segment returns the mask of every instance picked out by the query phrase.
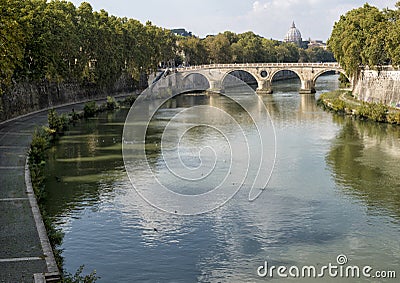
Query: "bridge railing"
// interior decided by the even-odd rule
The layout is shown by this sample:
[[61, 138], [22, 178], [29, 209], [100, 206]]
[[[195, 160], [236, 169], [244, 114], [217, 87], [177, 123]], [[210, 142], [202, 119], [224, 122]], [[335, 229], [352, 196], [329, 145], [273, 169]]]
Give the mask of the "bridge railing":
[[177, 68], [177, 71], [188, 71], [204, 69], [214, 69], [247, 68], [267, 68], [280, 67], [278, 68], [285, 67], [310, 67], [323, 68], [325, 67], [339, 69], [342, 67], [338, 63], [334, 62], [324, 63], [250, 63], [228, 64], [216, 64], [198, 65], [187, 67]]

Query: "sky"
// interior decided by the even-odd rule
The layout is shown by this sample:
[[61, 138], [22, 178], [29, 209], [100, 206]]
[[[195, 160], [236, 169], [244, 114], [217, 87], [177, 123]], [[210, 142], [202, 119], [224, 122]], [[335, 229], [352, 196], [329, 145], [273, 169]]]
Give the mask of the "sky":
[[[313, 39], [326, 41], [330, 36], [334, 23], [339, 20], [340, 16], [350, 10], [364, 5], [365, 0], [111, 0], [69, 0], [77, 6], [82, 2], [89, 2], [96, 11], [103, 9], [115, 16], [133, 18], [144, 23], [149, 20], [155, 25], [170, 29], [177, 28], [184, 28], [199, 37], [204, 37], [209, 34], [216, 34], [227, 30], [237, 33], [250, 31], [267, 38], [282, 40], [290, 27], [293, 21], [302, 34], [303, 40]], [[381, 9], [386, 8], [394, 9], [397, 0], [369, 0], [368, 3]]]

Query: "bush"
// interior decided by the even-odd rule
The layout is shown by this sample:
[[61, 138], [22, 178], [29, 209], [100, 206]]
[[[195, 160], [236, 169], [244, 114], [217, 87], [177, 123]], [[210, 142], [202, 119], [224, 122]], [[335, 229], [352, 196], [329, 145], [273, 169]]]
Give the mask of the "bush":
[[370, 106], [371, 108], [370, 119], [374, 121], [381, 122], [385, 122], [388, 110], [388, 107], [382, 103], [376, 104], [375, 103]]
[[44, 127], [36, 128], [33, 134], [28, 159], [31, 177], [32, 186], [36, 196], [39, 202], [45, 197], [44, 182], [44, 175], [43, 173], [46, 162], [45, 161], [47, 157], [47, 150], [49, 146], [50, 141], [48, 128]]
[[400, 112], [398, 111], [394, 112], [392, 112], [388, 113], [387, 118], [387, 122], [394, 124], [396, 124], [400, 125]]
[[124, 99], [123, 103], [128, 105], [131, 106], [132, 106], [136, 99], [136, 95], [132, 95], [128, 96], [128, 97]]
[[331, 104], [332, 104], [331, 106], [334, 111], [339, 112], [345, 112], [346, 107], [346, 103], [342, 100], [339, 98], [337, 98], [333, 100]]
[[59, 115], [58, 114], [54, 109], [52, 109], [48, 111], [48, 119], [49, 129], [55, 134], [63, 134], [64, 132], [68, 127], [68, 123], [69, 121], [66, 115], [65, 114]]
[[92, 283], [98, 281], [96, 280], [100, 278], [96, 275], [96, 271], [91, 272], [89, 275], [82, 275], [83, 269], [84, 269], [84, 265], [83, 265], [81, 266], [80, 266], [74, 275], [70, 274], [65, 274], [62, 282], [65, 283]]
[[86, 103], [85, 103], [83, 111], [84, 111], [84, 117], [87, 118], [95, 116], [95, 115], [97, 111], [97, 106], [95, 101], [91, 101]]
[[39, 164], [47, 158], [46, 151], [48, 149], [50, 141], [48, 128], [44, 127], [40, 127], [42, 128], [36, 128], [34, 132], [32, 137], [32, 141], [30, 146], [29, 157], [28, 162], [29, 160], [29, 164]]
[[106, 105], [108, 110], [112, 110], [116, 108], [117, 107], [117, 103], [114, 97], [108, 96], [107, 95], [107, 100]]
[[386, 105], [379, 103], [380, 104], [374, 103], [370, 104], [364, 103], [357, 108], [357, 114], [362, 118], [364, 118], [372, 120], [378, 122], [385, 122], [387, 119], [388, 108]]

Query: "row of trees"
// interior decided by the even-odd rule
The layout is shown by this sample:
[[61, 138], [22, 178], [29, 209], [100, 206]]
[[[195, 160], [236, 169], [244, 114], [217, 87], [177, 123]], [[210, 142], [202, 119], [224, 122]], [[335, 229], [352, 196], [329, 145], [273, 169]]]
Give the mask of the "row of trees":
[[60, 82], [94, 83], [99, 86], [109, 86], [119, 78], [124, 72], [130, 74], [137, 82], [142, 74], [154, 71], [160, 62], [174, 62], [178, 65], [184, 63], [191, 64], [261, 62], [277, 62], [334, 61], [331, 53], [319, 48], [304, 50], [291, 43], [284, 43], [263, 38], [251, 32], [236, 34], [229, 31], [202, 39], [193, 36], [189, 37], [176, 36], [169, 30], [154, 26], [149, 22], [143, 24], [136, 20], [113, 16], [102, 10], [98, 12], [93, 10], [90, 4], [84, 2], [77, 8], [70, 2], [62, 0], [0, 0], [0, 91], [10, 85], [12, 81], [27, 81], [34, 82], [46, 80]]
[[46, 79], [52, 81], [64, 81], [91, 82], [101, 85], [107, 85], [115, 80], [124, 72], [129, 72], [134, 79], [138, 80], [141, 72], [153, 71], [159, 62], [167, 60], [174, 57], [176, 53], [176, 40], [174, 35], [168, 30], [155, 26], [148, 22], [144, 25], [136, 20], [111, 16], [105, 11], [94, 12], [90, 4], [84, 2], [77, 8], [71, 2], [56, 0], [51, 1], [41, 0], [0, 0], [0, 84], [3, 89], [10, 84], [12, 80], [21, 80], [36, 81]]
[[208, 36], [204, 39], [200, 39], [196, 37], [192, 37], [180, 38], [178, 42], [178, 47], [184, 51], [186, 63], [193, 65], [216, 63], [239, 63], [276, 62], [327, 62], [335, 60], [332, 53], [321, 48], [303, 49], [292, 43], [284, 43], [271, 39], [267, 39], [257, 35], [252, 32], [246, 32], [239, 35], [229, 31], [213, 36]]
[[350, 11], [341, 17], [339, 21], [335, 23], [331, 36], [328, 42], [328, 47], [334, 54], [336, 58], [349, 75], [355, 75], [361, 67], [369, 66], [371, 68], [376, 68], [383, 65], [391, 64], [395, 66], [400, 66], [400, 1], [396, 5], [396, 10], [385, 9], [381, 11], [376, 7], [366, 4], [362, 7]]

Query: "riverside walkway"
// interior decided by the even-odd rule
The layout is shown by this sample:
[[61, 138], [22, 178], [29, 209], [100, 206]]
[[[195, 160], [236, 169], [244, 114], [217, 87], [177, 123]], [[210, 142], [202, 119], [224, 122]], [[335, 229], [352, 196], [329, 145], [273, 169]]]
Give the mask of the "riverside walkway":
[[[35, 127], [47, 124], [47, 111], [41, 111], [4, 122], [0, 123], [0, 244], [0, 283], [7, 282], [43, 282], [45, 273], [49, 279], [58, 277], [58, 271], [37, 204], [34, 194], [30, 185], [30, 179], [26, 164], [27, 154]], [[57, 109], [58, 113], [69, 112], [73, 108], [77, 110], [83, 109], [81, 104], [62, 107]]]
[[[47, 111], [43, 110], [0, 123], [0, 242], [0, 283], [17, 282], [58, 282], [59, 273], [36, 200], [30, 184], [30, 178], [27, 166], [27, 154], [35, 127], [47, 124]], [[56, 108], [58, 113], [63, 113], [82, 110], [85, 102], [72, 104]]]

